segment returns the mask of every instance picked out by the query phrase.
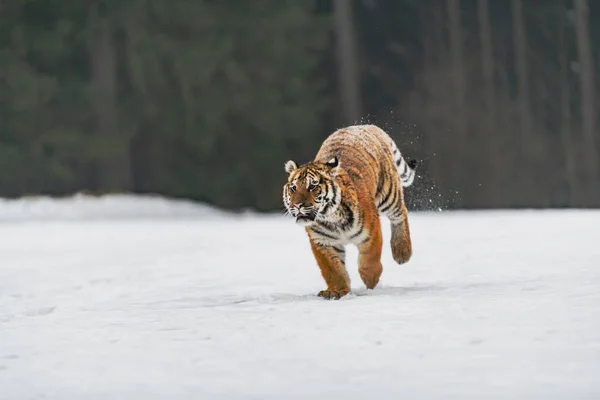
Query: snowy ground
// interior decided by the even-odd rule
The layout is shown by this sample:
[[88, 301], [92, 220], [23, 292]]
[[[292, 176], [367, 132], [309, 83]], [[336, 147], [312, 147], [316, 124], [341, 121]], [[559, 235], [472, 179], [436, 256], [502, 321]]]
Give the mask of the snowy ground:
[[349, 248], [348, 265], [353, 281], [353, 293], [339, 301], [325, 301], [313, 295], [324, 286], [301, 228], [278, 216], [233, 218], [189, 205], [119, 199], [101, 204], [79, 200], [62, 202], [0, 202], [0, 399], [306, 399], [338, 397], [348, 399], [599, 399], [600, 391], [600, 211], [453, 212], [411, 215], [415, 257], [405, 266], [394, 265], [388, 246], [384, 250], [384, 273], [380, 287], [366, 292], [356, 273], [356, 249]]

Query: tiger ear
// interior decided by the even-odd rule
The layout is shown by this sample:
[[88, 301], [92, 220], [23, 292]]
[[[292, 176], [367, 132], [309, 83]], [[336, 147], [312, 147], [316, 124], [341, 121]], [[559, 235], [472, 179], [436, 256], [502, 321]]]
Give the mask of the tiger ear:
[[340, 165], [337, 156], [335, 156], [325, 163], [326, 167], [328, 167], [331, 176], [336, 176]]
[[289, 174], [296, 170], [298, 168], [297, 165], [294, 161], [290, 160], [285, 163], [285, 171]]

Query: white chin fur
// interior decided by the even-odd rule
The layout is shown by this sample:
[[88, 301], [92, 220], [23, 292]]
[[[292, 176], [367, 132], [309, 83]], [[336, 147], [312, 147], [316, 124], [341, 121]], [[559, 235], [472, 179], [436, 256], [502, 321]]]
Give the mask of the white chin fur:
[[298, 225], [299, 225], [303, 227], [309, 226], [315, 223], [313, 221], [302, 219], [298, 220], [297, 218], [296, 223]]

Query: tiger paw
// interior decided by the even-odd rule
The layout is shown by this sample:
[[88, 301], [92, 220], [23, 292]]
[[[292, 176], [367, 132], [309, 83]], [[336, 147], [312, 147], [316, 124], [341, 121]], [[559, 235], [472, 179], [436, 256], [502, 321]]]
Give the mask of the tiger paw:
[[349, 293], [350, 291], [349, 289], [337, 290], [331, 290], [327, 289], [329, 290], [323, 290], [318, 293], [318, 296], [330, 300], [328, 299], [333, 299], [337, 300]]
[[402, 245], [398, 246], [392, 247], [392, 252], [393, 258], [398, 264], [402, 264], [407, 263], [410, 259], [412, 255], [412, 248], [409, 246], [400, 246]]

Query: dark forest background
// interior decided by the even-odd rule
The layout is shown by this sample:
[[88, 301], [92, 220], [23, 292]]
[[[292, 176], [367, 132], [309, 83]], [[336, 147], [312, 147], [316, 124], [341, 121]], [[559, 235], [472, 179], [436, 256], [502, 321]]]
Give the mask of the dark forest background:
[[600, 139], [598, 133], [600, 42], [600, 1], [575, 0], [0, 0], [0, 197], [40, 194], [63, 195], [83, 191], [94, 193], [154, 193], [206, 202], [229, 209], [281, 210], [281, 188], [286, 177], [282, 164], [290, 158], [302, 163], [313, 158], [323, 139], [336, 128], [355, 123], [377, 123], [389, 132], [405, 155], [420, 161], [418, 180], [406, 193], [411, 208], [600, 207]]

